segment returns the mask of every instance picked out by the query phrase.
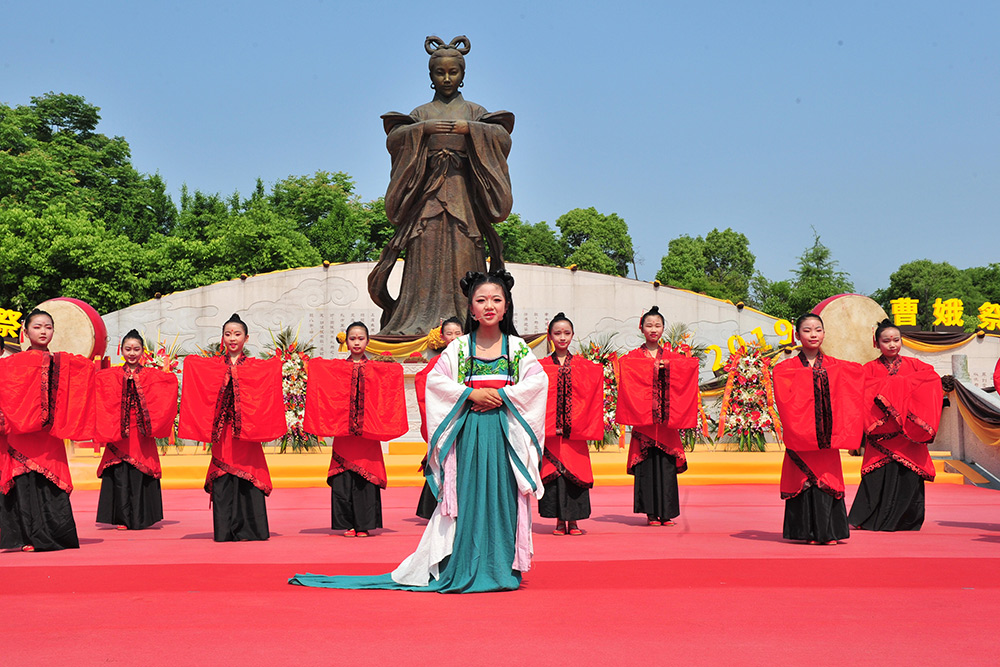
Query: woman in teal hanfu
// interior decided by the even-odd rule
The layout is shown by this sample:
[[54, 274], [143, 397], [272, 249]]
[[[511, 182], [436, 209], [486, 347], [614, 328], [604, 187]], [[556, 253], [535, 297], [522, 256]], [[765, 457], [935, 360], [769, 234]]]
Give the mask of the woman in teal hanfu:
[[541, 497], [544, 489], [538, 469], [543, 445], [548, 378], [537, 359], [513, 328], [512, 276], [504, 271], [485, 273], [470, 272], [461, 282], [463, 293], [470, 299], [467, 334], [455, 340], [441, 353], [427, 379], [426, 402], [428, 431], [431, 435], [425, 476], [439, 502], [414, 553], [389, 574], [377, 576], [333, 576], [301, 574], [289, 579], [290, 584], [343, 589], [390, 589], [452, 593], [467, 593], [517, 589], [532, 560], [530, 496]]

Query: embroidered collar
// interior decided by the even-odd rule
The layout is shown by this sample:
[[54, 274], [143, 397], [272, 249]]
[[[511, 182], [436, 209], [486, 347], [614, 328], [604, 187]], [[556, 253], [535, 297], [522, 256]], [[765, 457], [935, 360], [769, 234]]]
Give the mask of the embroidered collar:
[[566, 366], [570, 365], [573, 355], [568, 352], [564, 364], [560, 364], [560, 363], [555, 351], [550, 356], [551, 359], [556, 366]]
[[646, 357], [649, 358], [661, 359], [663, 356], [664, 347], [659, 345], [655, 357], [647, 348], [644, 343], [639, 349], [641, 349]]
[[897, 355], [890, 359], [882, 355], [878, 360], [887, 370], [890, 375], [896, 375], [902, 367], [902, 361], [899, 355]]
[[240, 365], [244, 364], [248, 357], [243, 351], [235, 363], [232, 362], [228, 354], [224, 355], [225, 362], [227, 366], [231, 366]]
[[[819, 351], [815, 359], [815, 362], [812, 367], [815, 369], [820, 369], [823, 367], [823, 363], [825, 356], [823, 352]], [[808, 360], [802, 352], [797, 355], [800, 361], [804, 367], [808, 367], [810, 365]]]

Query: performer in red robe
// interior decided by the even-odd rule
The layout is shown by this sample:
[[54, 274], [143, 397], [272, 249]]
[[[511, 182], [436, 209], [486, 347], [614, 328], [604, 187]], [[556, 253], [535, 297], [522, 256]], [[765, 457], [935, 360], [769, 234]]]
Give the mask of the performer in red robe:
[[281, 361], [277, 356], [265, 361], [248, 358], [243, 351], [248, 335], [247, 326], [236, 313], [224, 324], [222, 344], [224, 356], [207, 357], [189, 356], [185, 358], [178, 435], [182, 438], [212, 443], [212, 456], [204, 488], [211, 496], [215, 541], [267, 540], [269, 535], [265, 498], [272, 491], [272, 483], [261, 443], [278, 439], [287, 432], [282, 391]]
[[381, 491], [387, 484], [381, 441], [398, 437], [408, 431], [401, 366], [392, 362], [370, 362], [364, 353], [368, 343], [368, 329], [363, 323], [353, 322], [346, 331], [346, 343], [351, 356], [348, 360], [310, 359], [304, 426], [305, 430], [320, 437], [333, 436], [331, 462], [326, 479], [331, 488], [331, 525], [333, 530], [345, 530], [346, 537], [368, 537], [373, 529], [382, 528]]
[[121, 529], [143, 529], [163, 520], [160, 464], [155, 438], [168, 438], [173, 427], [178, 407], [177, 396], [178, 382], [175, 374], [141, 366], [145, 343], [134, 328], [124, 336], [121, 342], [121, 354], [125, 362], [123, 366], [106, 369], [97, 373], [97, 438], [106, 445], [97, 473], [102, 482], [97, 512], [97, 522], [112, 524]]
[[80, 547], [69, 496], [73, 488], [63, 439], [88, 440], [94, 436], [94, 364], [81, 356], [61, 352], [50, 354], [47, 348], [54, 334], [53, 318], [47, 313], [36, 309], [29, 314], [24, 324], [24, 333], [30, 343], [30, 350], [0, 360], [0, 407], [6, 432], [5, 450], [0, 473], [0, 549], [20, 549], [24, 551], [48, 551]]
[[554, 535], [583, 535], [577, 522], [591, 515], [589, 490], [594, 484], [587, 440], [602, 440], [604, 436], [603, 411], [603, 366], [570, 353], [568, 349], [573, 339], [574, 331], [572, 322], [561, 312], [548, 325], [548, 337], [554, 349], [553, 354], [540, 361], [549, 378], [546, 414], [545, 447], [540, 470], [545, 491], [538, 504], [539, 516], [557, 519]]
[[821, 317], [810, 313], [799, 318], [796, 323], [796, 333], [802, 345], [799, 355], [778, 364], [773, 371], [775, 399], [782, 424], [786, 449], [781, 473], [780, 490], [785, 503], [783, 535], [785, 539], [806, 541], [813, 544], [831, 544], [849, 537], [840, 449], [856, 448], [861, 438], [862, 369], [860, 365], [836, 359], [822, 353], [821, 347], [825, 334]]
[[664, 319], [655, 305], [640, 319], [640, 330], [645, 338], [645, 343], [622, 358], [619, 365], [617, 419], [619, 424], [633, 425], [626, 472], [634, 476], [634, 512], [645, 514], [650, 526], [672, 525], [680, 510], [677, 476], [688, 468], [679, 428], [693, 428], [697, 426], [698, 360], [666, 350], [659, 344], [664, 328]]
[[993, 376], [994, 387], [998, 394], [1000, 392], [1000, 360], [998, 360], [997, 364], [994, 371]]
[[[417, 373], [414, 378], [415, 391], [421, 422], [420, 431], [425, 443], [429, 443], [426, 421], [426, 393], [427, 377], [434, 367], [436, 359], [428, 362], [424, 369]], [[415, 515], [429, 521], [437, 504], [437, 500], [427, 481], [425, 480], [418, 502]], [[446, 346], [453, 340], [464, 334], [461, 322], [455, 317], [450, 317], [441, 324], [441, 336]], [[427, 463], [426, 454], [421, 462], [419, 470], [423, 472]]]
[[928, 448], [935, 436], [941, 418], [943, 399], [940, 378], [930, 365], [911, 357], [899, 355], [902, 346], [900, 331], [886, 318], [875, 330], [875, 344], [883, 355], [865, 365], [865, 450], [862, 468], [862, 480], [849, 515], [850, 526], [861, 529], [885, 531], [919, 530], [924, 520], [924, 481], [934, 481], [935, 469]]

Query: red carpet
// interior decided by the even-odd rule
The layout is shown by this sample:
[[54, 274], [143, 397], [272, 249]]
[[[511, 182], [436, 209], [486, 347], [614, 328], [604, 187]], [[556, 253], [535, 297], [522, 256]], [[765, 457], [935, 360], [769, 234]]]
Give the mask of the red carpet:
[[272, 539], [264, 543], [214, 544], [206, 494], [194, 491], [165, 492], [165, 523], [157, 529], [130, 533], [92, 525], [97, 492], [79, 492], [72, 495], [83, 548], [59, 553], [0, 553], [0, 588], [5, 604], [0, 643], [4, 664], [378, 664], [521, 664], [535, 660], [551, 664], [623, 664], [627, 663], [766, 664], [801, 662], [824, 664], [995, 663], [995, 620], [1000, 612], [1000, 494], [971, 487], [929, 485], [925, 529], [919, 533], [875, 534], [856, 531], [844, 545], [822, 547], [793, 544], [780, 540], [782, 506], [776, 488], [767, 486], [682, 487], [682, 521], [674, 528], [649, 528], [631, 513], [631, 489], [607, 487], [593, 491], [594, 518], [583, 523], [585, 537], [551, 536], [552, 521], [535, 520], [536, 565], [518, 592], [457, 596], [386, 591], [337, 591], [287, 586], [286, 579], [295, 572], [378, 573], [388, 571], [416, 545], [422, 525], [410, 515], [420, 489], [391, 489], [383, 495], [386, 529], [366, 540], [329, 536], [329, 493], [323, 489], [277, 490], [268, 502]]

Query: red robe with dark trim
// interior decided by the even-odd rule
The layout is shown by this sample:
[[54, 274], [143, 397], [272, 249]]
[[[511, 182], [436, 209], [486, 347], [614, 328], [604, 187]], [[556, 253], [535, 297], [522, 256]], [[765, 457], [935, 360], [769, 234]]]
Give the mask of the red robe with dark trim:
[[[699, 393], [698, 388], [699, 363], [697, 359], [660, 348], [655, 360], [643, 346], [630, 352], [619, 360], [618, 379], [618, 401], [616, 417], [619, 424], [633, 426], [628, 456], [627, 472], [632, 475], [636, 466], [647, 458], [649, 447], [656, 447], [675, 458], [678, 474], [687, 470], [686, 457], [678, 429], [697, 427]], [[667, 360], [667, 366], [661, 373], [655, 362], [660, 359]]]
[[306, 431], [321, 437], [334, 436], [328, 478], [350, 470], [382, 488], [386, 487], [387, 479], [380, 441], [395, 439], [409, 430], [406, 414], [402, 366], [396, 363], [386, 362], [310, 359], [308, 369], [306, 405], [303, 426]]
[[[428, 375], [433, 369], [439, 357], [429, 361], [423, 369], [414, 376], [414, 385], [420, 419], [420, 433], [425, 443], [429, 442], [429, 436], [426, 423], [426, 388]], [[423, 469], [423, 463], [420, 468]]]
[[[425, 443], [429, 443], [429, 437], [426, 420], [426, 388], [428, 375], [433, 369], [439, 357], [436, 357], [428, 362], [425, 367], [414, 376], [414, 385], [420, 419], [420, 433]], [[427, 463], [427, 455], [425, 454], [419, 466], [418, 471], [423, 472]]]
[[53, 353], [29, 350], [1, 360], [0, 410], [3, 414], [7, 433], [5, 454], [0, 471], [0, 493], [6, 494], [13, 487], [15, 476], [37, 471], [67, 494], [73, 490], [64, 439], [83, 441], [94, 437], [95, 427], [94, 378], [95, 368], [91, 361], [81, 356], [63, 352]]
[[125, 462], [147, 475], [159, 479], [162, 474], [155, 438], [169, 437], [178, 409], [178, 381], [175, 374], [151, 368], [139, 368], [133, 373], [121, 366], [99, 371], [96, 376], [98, 409], [97, 414], [97, 439], [107, 444], [96, 475], [101, 478], [108, 467]]
[[211, 493], [214, 480], [225, 474], [231, 474], [249, 481], [268, 496], [272, 485], [261, 442], [277, 440], [287, 433], [282, 386], [281, 360], [276, 357], [262, 361], [243, 356], [233, 365], [227, 356], [201, 357], [189, 356], [185, 358], [178, 434], [180, 438], [212, 443], [212, 458], [205, 482], [205, 491]]
[[811, 485], [836, 498], [843, 498], [845, 487], [839, 449], [857, 448], [861, 442], [862, 430], [863, 370], [859, 364], [834, 358], [820, 352], [811, 368], [804, 355], [800, 354], [775, 366], [773, 376], [775, 400], [781, 421], [786, 450], [783, 462], [780, 485], [781, 494], [784, 499], [795, 497]]
[[862, 469], [864, 475], [894, 460], [916, 473], [925, 480], [933, 480], [936, 472], [928, 448], [936, 434], [942, 413], [943, 395], [939, 377], [932, 366], [912, 357], [898, 356], [891, 360], [881, 357], [864, 365], [865, 377], [865, 451]]
[[543, 369], [549, 377], [545, 429], [545, 445], [540, 472], [543, 483], [549, 483], [561, 475], [576, 486], [588, 488], [593, 487], [593, 475], [587, 440], [604, 440], [603, 404], [604, 372], [601, 365], [579, 356], [569, 355], [561, 366], [553, 355], [540, 360]]
[[997, 364], [994, 371], [993, 376], [994, 387], [999, 394], [1000, 392], [1000, 360], [998, 360]]

